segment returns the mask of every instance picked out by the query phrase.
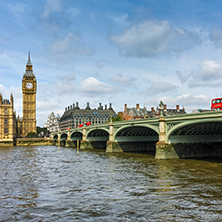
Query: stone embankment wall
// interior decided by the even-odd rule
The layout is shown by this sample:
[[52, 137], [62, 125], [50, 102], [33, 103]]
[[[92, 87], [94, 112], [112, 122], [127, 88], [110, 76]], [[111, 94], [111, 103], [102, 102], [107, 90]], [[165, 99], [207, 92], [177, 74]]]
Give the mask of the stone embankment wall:
[[0, 141], [0, 146], [5, 147], [15, 146], [15, 140], [8, 140], [10, 141], [3, 140], [5, 141]]
[[51, 140], [47, 138], [17, 138], [16, 141], [15, 145], [18, 146], [28, 146], [43, 145], [52, 145], [52, 140]]

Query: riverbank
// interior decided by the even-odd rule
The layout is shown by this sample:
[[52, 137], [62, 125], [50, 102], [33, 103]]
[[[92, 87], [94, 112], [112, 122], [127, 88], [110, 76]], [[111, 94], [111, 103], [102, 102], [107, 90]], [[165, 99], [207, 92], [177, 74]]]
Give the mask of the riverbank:
[[13, 140], [8, 140], [0, 141], [0, 146], [6, 147], [13, 146], [37, 146], [52, 145], [52, 141], [53, 142], [50, 138], [17, 138]]

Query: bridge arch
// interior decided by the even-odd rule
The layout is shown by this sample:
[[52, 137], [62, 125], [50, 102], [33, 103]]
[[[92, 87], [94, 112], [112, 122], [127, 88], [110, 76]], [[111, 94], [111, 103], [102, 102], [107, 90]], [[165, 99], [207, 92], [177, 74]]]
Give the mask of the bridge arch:
[[108, 141], [109, 139], [109, 130], [107, 129], [92, 129], [88, 131], [86, 135], [87, 140], [92, 141]]
[[68, 137], [69, 136], [65, 133], [62, 133], [60, 137], [60, 140], [66, 141]]
[[173, 127], [169, 130], [167, 134], [166, 141], [172, 143], [184, 143], [205, 142], [222, 142], [222, 119], [210, 119], [212, 120], [206, 119], [202, 119], [204, 120], [193, 121], [189, 121], [178, 124]]
[[77, 141], [77, 140], [81, 141], [83, 136], [83, 133], [79, 131], [74, 131], [76, 132], [72, 132], [70, 135], [70, 140], [73, 141]]
[[58, 140], [58, 134], [56, 134], [53, 136], [53, 140]]
[[159, 136], [159, 130], [157, 127], [150, 125], [140, 125], [142, 124], [138, 125], [124, 126], [118, 129], [114, 134], [114, 141], [119, 142], [130, 142], [142, 141], [146, 142], [151, 141], [156, 141], [157, 143]]

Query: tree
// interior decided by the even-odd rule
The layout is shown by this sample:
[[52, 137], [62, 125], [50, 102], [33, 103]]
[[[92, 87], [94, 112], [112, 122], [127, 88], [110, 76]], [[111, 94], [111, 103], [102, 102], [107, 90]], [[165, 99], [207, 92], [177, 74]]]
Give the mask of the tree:
[[120, 121], [124, 121], [123, 120], [119, 115], [115, 117], [112, 117], [112, 122]]
[[27, 134], [27, 138], [38, 138], [38, 134], [37, 134], [34, 132], [30, 132]]
[[37, 126], [37, 134], [42, 133], [40, 132], [44, 132], [44, 135], [48, 134], [48, 132], [47, 128], [43, 127], [44, 128]]

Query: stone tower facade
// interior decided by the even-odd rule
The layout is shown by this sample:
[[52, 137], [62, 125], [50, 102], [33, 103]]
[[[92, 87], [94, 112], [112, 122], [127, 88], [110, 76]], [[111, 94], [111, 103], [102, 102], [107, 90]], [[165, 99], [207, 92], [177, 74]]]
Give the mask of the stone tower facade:
[[16, 115], [14, 111], [14, 100], [12, 94], [10, 100], [6, 99], [3, 99], [2, 95], [0, 93], [0, 142], [3, 142], [9, 145], [13, 144], [14, 140], [16, 136]]
[[22, 137], [26, 137], [29, 132], [35, 132], [36, 134], [36, 93], [37, 85], [35, 76], [33, 72], [33, 68], [30, 57], [30, 53], [29, 51], [28, 57], [28, 61], [26, 65], [26, 71], [24, 75], [23, 76], [22, 82], [23, 102], [23, 113], [22, 132]]

